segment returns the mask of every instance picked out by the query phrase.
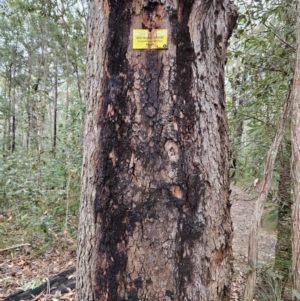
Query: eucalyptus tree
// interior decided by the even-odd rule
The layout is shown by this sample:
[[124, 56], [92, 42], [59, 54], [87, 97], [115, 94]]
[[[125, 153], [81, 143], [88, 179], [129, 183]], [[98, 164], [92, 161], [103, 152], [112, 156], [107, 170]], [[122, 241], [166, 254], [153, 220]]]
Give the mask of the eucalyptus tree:
[[300, 222], [300, 1], [298, 0], [296, 2], [296, 35], [297, 39], [296, 48], [296, 60], [294, 77], [293, 88], [292, 117], [291, 127], [292, 137], [292, 166], [294, 182], [294, 200], [292, 216], [292, 237], [293, 259], [292, 270], [294, 293], [294, 300], [299, 300], [300, 294]]
[[84, 153], [82, 179], [82, 194], [78, 237], [77, 300], [172, 300], [176, 301], [217, 300], [229, 300], [232, 252], [231, 245], [232, 232], [229, 208], [229, 149], [224, 90], [224, 69], [227, 44], [237, 16], [234, 5], [229, 1], [144, 1], [140, 0], [122, 1], [89, 1], [89, 23], [87, 91], [87, 111], [84, 138]]

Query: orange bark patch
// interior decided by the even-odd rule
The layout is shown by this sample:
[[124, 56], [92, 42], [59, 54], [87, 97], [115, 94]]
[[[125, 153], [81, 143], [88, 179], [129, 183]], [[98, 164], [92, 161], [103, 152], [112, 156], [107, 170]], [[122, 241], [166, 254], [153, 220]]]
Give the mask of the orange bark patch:
[[153, 133], [153, 129], [150, 127], [149, 129], [148, 127], [147, 134], [148, 138], [150, 139], [151, 138]]
[[107, 108], [107, 112], [109, 116], [114, 116], [115, 112], [114, 113], [114, 108], [113, 107], [110, 103]]
[[108, 262], [106, 258], [102, 258], [104, 259], [101, 261], [100, 267], [104, 270], [106, 270], [108, 267]]
[[105, 14], [105, 15], [108, 19], [110, 11], [110, 10], [108, 2], [104, 1], [103, 6], [103, 10]]
[[183, 191], [181, 187], [177, 185], [173, 185], [171, 188], [171, 191], [174, 197], [181, 199], [182, 199], [183, 195]]
[[116, 154], [114, 150], [112, 150], [109, 155], [109, 157], [112, 161], [114, 167], [118, 159]]
[[214, 260], [217, 265], [221, 262], [223, 261], [224, 253], [223, 255], [224, 251], [223, 253], [223, 248], [221, 247], [220, 249], [216, 250], [214, 258]]

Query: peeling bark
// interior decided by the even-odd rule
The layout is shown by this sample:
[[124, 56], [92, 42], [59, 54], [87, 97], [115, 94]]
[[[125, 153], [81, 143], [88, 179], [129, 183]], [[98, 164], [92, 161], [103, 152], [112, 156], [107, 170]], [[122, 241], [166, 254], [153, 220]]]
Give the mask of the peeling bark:
[[[232, 252], [231, 247], [232, 231], [230, 213], [228, 172], [229, 168], [229, 149], [224, 90], [224, 66], [226, 46], [237, 17], [235, 7], [228, 1], [136, 1], [107, 1], [89, 1], [90, 22], [89, 27], [87, 95], [87, 111], [84, 138], [84, 158], [82, 176], [82, 194], [78, 243], [77, 286], [77, 300], [97, 301], [170, 300], [174, 301], [229, 300]], [[169, 29], [169, 44], [167, 50], [132, 50], [132, 28], [146, 28], [153, 30], [157, 27]]]

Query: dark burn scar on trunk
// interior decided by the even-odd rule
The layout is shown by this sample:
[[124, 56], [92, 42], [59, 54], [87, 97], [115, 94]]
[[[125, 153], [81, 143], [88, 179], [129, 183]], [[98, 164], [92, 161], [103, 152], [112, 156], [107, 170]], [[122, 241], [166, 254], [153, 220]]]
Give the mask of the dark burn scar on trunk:
[[188, 23], [189, 17], [193, 2], [192, 0], [186, 1], [181, 0], [178, 5], [183, 6], [181, 19], [179, 17], [177, 11], [173, 11], [170, 15], [170, 22], [172, 26], [172, 38], [173, 42], [176, 46], [176, 77], [172, 89], [173, 92], [176, 96], [176, 105], [174, 109], [175, 116], [180, 116], [180, 112], [189, 118], [181, 118], [179, 124], [180, 128], [179, 132], [183, 131], [183, 134], [189, 126], [193, 126], [196, 117], [195, 114], [195, 107], [194, 100], [191, 94], [191, 87], [193, 75], [192, 65], [195, 60], [195, 53], [193, 49], [189, 32]]
[[170, 298], [171, 301], [174, 301], [175, 300], [174, 293], [174, 292], [170, 290], [166, 290], [165, 293], [166, 296]]
[[172, 297], [174, 294], [174, 292], [170, 290], [166, 290], [165, 295], [169, 297]]
[[133, 282], [135, 287], [138, 288], [142, 288], [142, 284], [143, 282], [141, 277], [139, 277], [133, 280]]
[[[205, 190], [205, 185], [201, 179], [200, 175], [201, 171], [196, 169], [192, 175], [185, 168], [186, 164], [190, 159], [189, 150], [192, 146], [184, 142], [191, 140], [195, 130], [196, 117], [195, 100], [191, 94], [191, 85], [193, 81], [193, 72], [192, 67], [196, 56], [192, 44], [189, 32], [188, 22], [194, 0], [180, 0], [178, 6], [183, 8], [181, 17], [178, 16], [178, 12], [174, 11], [170, 18], [170, 22], [173, 28], [172, 35], [173, 42], [176, 46], [176, 74], [175, 82], [172, 88], [176, 95], [176, 105], [174, 108], [175, 115], [184, 114], [185, 118], [177, 118], [180, 136], [178, 139], [180, 144], [183, 149], [183, 156], [182, 161], [177, 167], [181, 170], [182, 186], [185, 193], [183, 200], [177, 198], [170, 194], [167, 204], [167, 208], [177, 207], [179, 212], [176, 241], [176, 267], [178, 271], [177, 281], [177, 289], [179, 298], [186, 295], [185, 289], [186, 283], [192, 281], [193, 275], [193, 264], [191, 258], [185, 250], [187, 249], [192, 251], [196, 240], [201, 242], [205, 226], [204, 221], [200, 221], [197, 212], [198, 207], [203, 205]], [[205, 28], [202, 34], [202, 51], [207, 51], [208, 47], [208, 38]]]
[[[132, 1], [125, 0], [121, 1], [108, 0], [110, 11], [108, 25], [110, 34], [107, 39], [106, 43], [107, 47], [106, 51], [108, 55], [106, 69], [108, 74], [104, 83], [105, 95], [102, 104], [100, 121], [101, 125], [101, 150], [99, 166], [99, 173], [94, 204], [94, 212], [95, 216], [101, 223], [101, 230], [98, 250], [101, 261], [96, 263], [94, 279], [95, 283], [95, 298], [99, 299], [102, 294], [107, 294], [107, 301], [124, 301], [126, 300], [118, 295], [118, 287], [124, 280], [124, 272], [126, 271], [127, 259], [126, 253], [119, 249], [118, 244], [125, 243], [127, 239], [126, 232], [131, 227], [130, 223], [134, 224], [138, 218], [134, 213], [130, 213], [130, 208], [119, 199], [119, 195], [128, 185], [127, 179], [122, 178], [117, 174], [123, 174], [127, 166], [121, 163], [130, 159], [131, 153], [129, 144], [131, 131], [123, 119], [128, 113], [128, 108], [127, 89], [129, 89], [128, 83], [133, 83], [132, 75], [129, 71], [123, 76], [119, 76], [129, 69], [126, 54], [129, 43], [131, 17], [129, 8]], [[137, 300], [136, 293], [132, 290], [128, 300]], [[108, 114], [109, 110], [113, 110], [113, 114]], [[117, 24], [122, 24], [122, 26], [114, 26]]]

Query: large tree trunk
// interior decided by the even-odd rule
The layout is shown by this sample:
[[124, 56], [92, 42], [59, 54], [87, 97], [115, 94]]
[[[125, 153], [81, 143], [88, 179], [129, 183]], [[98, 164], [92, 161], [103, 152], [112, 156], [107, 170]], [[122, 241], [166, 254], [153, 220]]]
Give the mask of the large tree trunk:
[[292, 115], [291, 131], [292, 133], [292, 167], [294, 182], [294, 202], [292, 212], [292, 242], [293, 258], [292, 263], [293, 285], [294, 289], [300, 293], [300, 222], [300, 0], [295, 1], [297, 5], [296, 16], [297, 21], [296, 34], [297, 39], [296, 60], [293, 87]]
[[[232, 255], [231, 244], [232, 233], [229, 198], [229, 150], [224, 91], [224, 66], [226, 45], [237, 16], [235, 8], [230, 1], [176, 1], [108, 0], [104, 1], [89, 1], [90, 22], [89, 27], [87, 97], [87, 112], [84, 139], [84, 157], [82, 177], [82, 194], [78, 243], [77, 286], [77, 300], [94, 301], [145, 300], [204, 301], [229, 300]], [[169, 42], [167, 50], [132, 50], [132, 29], [154, 26], [169, 29]]]

